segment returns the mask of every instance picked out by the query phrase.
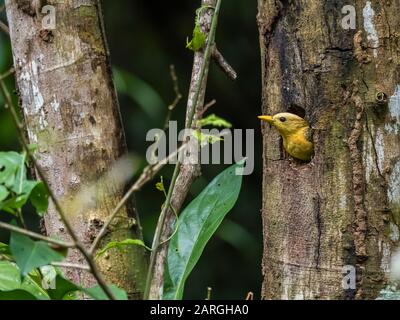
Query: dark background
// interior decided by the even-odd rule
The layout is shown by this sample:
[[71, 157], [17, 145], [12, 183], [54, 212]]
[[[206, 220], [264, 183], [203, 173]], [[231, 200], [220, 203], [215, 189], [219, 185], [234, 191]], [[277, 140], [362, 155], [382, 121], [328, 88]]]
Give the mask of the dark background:
[[[229, 0], [223, 2], [217, 36], [218, 47], [239, 74], [238, 81], [232, 82], [214, 64], [211, 68], [207, 92], [207, 101], [217, 99], [217, 105], [210, 111], [228, 120], [238, 129], [254, 128], [256, 133], [255, 172], [250, 176], [245, 176], [239, 200], [208, 245], [198, 264], [186, 284], [185, 299], [204, 299], [207, 286], [213, 287], [213, 299], [244, 299], [248, 291], [253, 291], [258, 299], [261, 288], [262, 224], [260, 215], [262, 170], [261, 153], [261, 136], [257, 116], [260, 109], [260, 66], [258, 36], [256, 21], [256, 0]], [[130, 152], [144, 161], [145, 151], [150, 144], [144, 140], [149, 129], [163, 126], [167, 106], [174, 98], [168, 65], [174, 64], [179, 78], [179, 84], [184, 97], [172, 116], [182, 125], [185, 111], [187, 94], [191, 72], [193, 53], [185, 48], [186, 38], [191, 36], [194, 23], [195, 11], [200, 5], [200, 1], [180, 1], [174, 5], [171, 1], [120, 0], [103, 2], [107, 33], [116, 83], [119, 90], [121, 109]], [[144, 230], [146, 243], [150, 245], [158, 214], [164, 199], [162, 193], [156, 190], [153, 181], [136, 196], [140, 215]], [[0, 97], [0, 151], [19, 150], [16, 133], [10, 117], [3, 107], [2, 97]], [[216, 165], [203, 166], [203, 174], [193, 186], [188, 201], [201, 191], [224, 167]], [[12, 63], [10, 44], [6, 35], [0, 31], [0, 74], [8, 70]], [[172, 166], [162, 173], [168, 183], [171, 176]], [[0, 241], [7, 241], [7, 235], [0, 232]], [[32, 218], [31, 227], [37, 227], [37, 221]], [[10, 78], [8, 84], [12, 89], [15, 81]], [[0, 218], [7, 218], [4, 213], [0, 213]], [[0, 17], [5, 22], [4, 12]]]

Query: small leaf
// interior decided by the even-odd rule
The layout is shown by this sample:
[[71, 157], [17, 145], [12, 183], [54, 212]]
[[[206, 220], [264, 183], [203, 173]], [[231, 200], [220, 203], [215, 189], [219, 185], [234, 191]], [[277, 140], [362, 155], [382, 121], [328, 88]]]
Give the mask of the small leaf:
[[206, 40], [206, 35], [202, 32], [199, 24], [197, 22], [193, 31], [193, 37], [191, 41], [189, 42], [187, 42], [186, 48], [187, 48], [195, 52], [200, 50], [204, 47]]
[[164, 285], [163, 299], [182, 299], [185, 282], [191, 272], [199, 259], [206, 245], [228, 212], [232, 209], [238, 198], [242, 181], [242, 175], [236, 175], [236, 169], [244, 167], [244, 160], [225, 170], [212, 181], [184, 210], [179, 218], [176, 231], [170, 241], [167, 259], [167, 270]]
[[160, 182], [156, 183], [156, 186], [157, 190], [162, 191], [160, 192], [165, 192], [164, 181], [163, 183], [163, 178], [161, 175], [160, 180]]
[[7, 261], [0, 261], [0, 291], [10, 291], [15, 290], [19, 288], [21, 284], [21, 281], [20, 272], [18, 268], [14, 263]]
[[231, 128], [232, 126], [232, 124], [226, 120], [222, 118], [215, 115], [216, 114], [212, 114], [198, 121], [198, 126], [202, 127], [206, 126], [210, 126], [227, 128]]
[[43, 182], [39, 182], [32, 191], [30, 197], [32, 204], [36, 209], [38, 214], [41, 216], [47, 211], [48, 205], [48, 198], [49, 196], [48, 191], [44, 183]]
[[[96, 287], [88, 288], [83, 288], [82, 291], [89, 295], [96, 300], [109, 300], [106, 294], [100, 286], [94, 286]], [[114, 285], [108, 285], [109, 288], [114, 295], [117, 300], [128, 300], [128, 298], [126, 292], [122, 289], [121, 289]]]
[[12, 231], [10, 242], [10, 249], [20, 269], [23, 276], [26, 276], [32, 269], [46, 265], [50, 264], [52, 262], [56, 262], [64, 260], [64, 256], [50, 248], [47, 243], [40, 241], [32, 241], [29, 237], [13, 232]]
[[199, 141], [200, 145], [203, 146], [207, 145], [209, 142], [209, 144], [213, 144], [219, 141], [223, 141], [223, 139], [224, 138], [213, 135], [203, 133], [199, 130], [196, 130], [192, 132], [193, 137], [198, 141]]
[[116, 248], [120, 250], [124, 247], [132, 245], [137, 245], [145, 248], [149, 250], [151, 250], [151, 248], [147, 247], [142, 240], [136, 239], [126, 239], [122, 241], [112, 241], [108, 243], [105, 247], [97, 252], [96, 257], [100, 257], [106, 253], [109, 250], [113, 248]]
[[21, 163], [21, 159], [23, 159], [23, 157], [19, 154], [15, 152], [0, 152], [0, 184], [2, 184], [9, 188], [11, 188], [14, 184], [16, 176], [17, 171]]

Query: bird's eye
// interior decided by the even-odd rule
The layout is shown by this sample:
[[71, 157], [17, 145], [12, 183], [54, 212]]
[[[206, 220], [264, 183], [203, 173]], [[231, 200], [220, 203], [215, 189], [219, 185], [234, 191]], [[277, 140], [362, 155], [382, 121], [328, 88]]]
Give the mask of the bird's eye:
[[281, 117], [279, 120], [282, 122], [285, 122], [287, 119], [285, 117]]

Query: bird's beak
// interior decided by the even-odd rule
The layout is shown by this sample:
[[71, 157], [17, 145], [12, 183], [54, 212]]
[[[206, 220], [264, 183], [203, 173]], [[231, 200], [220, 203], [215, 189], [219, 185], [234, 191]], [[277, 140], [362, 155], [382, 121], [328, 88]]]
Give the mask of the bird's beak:
[[272, 116], [258, 116], [258, 118], [269, 123], [269, 124], [273, 124], [273, 120]]

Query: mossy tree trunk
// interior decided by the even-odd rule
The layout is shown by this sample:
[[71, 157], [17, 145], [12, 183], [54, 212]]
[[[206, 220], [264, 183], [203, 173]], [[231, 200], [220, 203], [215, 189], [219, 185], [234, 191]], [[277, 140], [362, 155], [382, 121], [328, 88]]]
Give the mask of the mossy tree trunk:
[[[263, 80], [262, 114], [273, 114], [284, 111], [303, 114], [314, 128], [315, 158], [305, 165], [289, 159], [283, 151], [281, 140], [274, 129], [263, 123], [264, 148], [263, 203], [262, 215], [264, 235], [263, 282], [262, 297], [266, 299], [295, 299], [376, 298], [389, 281], [391, 254], [399, 243], [400, 205], [400, 65], [399, 48], [400, 2], [395, 0], [381, 1], [353, 0], [357, 17], [355, 30], [342, 29], [342, 8], [349, 3], [345, 1], [288, 1], [258, 0], [259, 11], [258, 20], [260, 35]], [[345, 290], [342, 286], [343, 266], [355, 266], [357, 274], [356, 288]]]
[[[6, 6], [11, 38], [18, 90], [22, 109], [30, 142], [36, 144], [38, 161], [43, 169], [52, 189], [64, 204], [69, 219], [80, 238], [89, 247], [103, 223], [121, 198], [123, 191], [120, 186], [114, 185], [108, 180], [99, 186], [99, 193], [112, 195], [98, 199], [97, 205], [86, 208], [68, 207], [67, 203], [77, 192], [82, 194], [86, 187], [110, 170], [114, 162], [127, 152], [126, 143], [120, 117], [119, 107], [112, 78], [100, 6], [98, 0], [50, 0], [46, 1], [6, 0]], [[142, 294], [146, 273], [146, 254], [142, 247], [130, 247], [122, 253], [117, 250], [112, 250], [97, 262], [107, 281], [125, 289], [131, 298], [139, 298]], [[129, 205], [122, 210], [103, 242], [141, 237], [140, 227], [132, 221], [138, 221], [133, 205]], [[68, 235], [53, 205], [51, 204], [44, 220], [48, 235], [67, 239]], [[42, 29], [42, 5], [53, 5], [56, 11], [56, 28], [52, 30]], [[94, 285], [93, 279], [89, 274], [76, 270], [68, 270], [67, 274], [73, 281], [87, 285]], [[83, 263], [84, 259], [75, 251], [69, 254], [69, 261], [75, 263]]]

